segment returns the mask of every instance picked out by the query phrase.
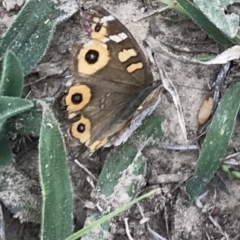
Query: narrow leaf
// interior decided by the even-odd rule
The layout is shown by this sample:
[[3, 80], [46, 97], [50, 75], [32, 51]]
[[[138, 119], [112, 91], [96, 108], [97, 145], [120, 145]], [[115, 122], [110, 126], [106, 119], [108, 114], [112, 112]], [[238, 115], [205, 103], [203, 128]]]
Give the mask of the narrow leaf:
[[230, 38], [220, 31], [207, 17], [188, 0], [176, 0], [176, 1], [183, 9], [194, 22], [207, 34], [217, 42], [226, 47], [229, 47], [235, 44], [239, 44], [240, 40], [236, 38]]
[[191, 202], [195, 200], [204, 188], [213, 177], [220, 165], [224, 157], [230, 140], [233, 132], [237, 115], [239, 111], [240, 105], [240, 82], [231, 85], [226, 91], [220, 102], [218, 107], [215, 113], [204, 141], [202, 145], [200, 154], [197, 165], [195, 170], [194, 175], [187, 183], [186, 188]]
[[7, 96], [20, 97], [22, 92], [23, 82], [23, 73], [21, 65], [17, 57], [13, 53], [8, 51], [4, 58], [3, 64], [3, 68], [0, 80], [0, 96], [3, 95]]
[[18, 58], [23, 68], [24, 75], [30, 72], [32, 68], [36, 65], [43, 56], [49, 44], [53, 34], [56, 24], [62, 21], [70, 16], [79, 9], [76, 2], [71, 0], [63, 2], [63, 0], [57, 1], [46, 0], [42, 1], [36, 0], [30, 0], [25, 3], [20, 12], [18, 16], [7, 31], [4, 36], [1, 42], [0, 47], [0, 60], [7, 50], [11, 50]]
[[109, 156], [105, 163], [98, 180], [97, 186], [106, 197], [110, 195], [114, 192], [114, 187], [117, 185], [122, 173], [133, 161], [137, 154], [137, 149], [130, 145], [126, 143], [115, 152]]
[[65, 148], [58, 124], [45, 103], [43, 103], [44, 112], [40, 134], [39, 149], [39, 164], [40, 176], [42, 191], [42, 210], [41, 239], [44, 240], [60, 240], [65, 238], [71, 234], [73, 229], [73, 205], [72, 188], [68, 171], [67, 158]]
[[[24, 135], [28, 135], [30, 134], [34, 136], [39, 136], [42, 120], [42, 108], [36, 99], [32, 99], [32, 100], [34, 104], [34, 108], [31, 108], [30, 110], [23, 113], [12, 118], [8, 121], [7, 121], [5, 126], [7, 132], [16, 132], [20, 133]], [[41, 99], [41, 103], [43, 101], [48, 104], [51, 104], [52, 100], [51, 98], [44, 98], [46, 99]]]
[[196, 5], [209, 20], [219, 29], [230, 38], [234, 38], [236, 35], [238, 31], [239, 23], [239, 17], [237, 14], [233, 13], [229, 14], [225, 14], [224, 10], [227, 10], [227, 5], [233, 4], [235, 2], [239, 2], [239, 0], [227, 0], [228, 4], [223, 4], [223, 2], [218, 0], [210, 0], [212, 1], [206, 0], [193, 0]]
[[0, 168], [2, 168], [8, 164], [12, 159], [12, 155], [10, 143], [6, 136], [4, 134], [0, 134]]
[[0, 99], [0, 129], [1, 129], [6, 120], [13, 116], [21, 113], [30, 109], [34, 106], [34, 104], [33, 102], [28, 100], [15, 97], [9, 97], [1, 96]]
[[161, 141], [163, 137], [163, 133], [161, 127], [162, 122], [164, 121], [164, 117], [160, 116], [152, 116], [148, 118], [147, 118], [144, 122], [139, 128], [135, 134], [145, 141], [150, 138], [154, 140], [158, 140]]

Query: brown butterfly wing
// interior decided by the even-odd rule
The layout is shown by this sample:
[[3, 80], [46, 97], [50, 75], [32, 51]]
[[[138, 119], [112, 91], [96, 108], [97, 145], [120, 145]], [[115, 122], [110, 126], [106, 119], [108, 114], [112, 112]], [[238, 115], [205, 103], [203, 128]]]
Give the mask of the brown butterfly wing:
[[85, 14], [85, 18], [91, 23], [92, 27], [91, 40], [87, 43], [76, 48], [71, 65], [74, 77], [70, 81], [69, 86], [64, 97], [62, 98], [63, 104], [66, 108], [67, 112], [67, 117], [70, 124], [70, 131], [71, 135], [87, 146], [91, 152], [106, 144], [111, 137], [119, 133], [123, 127], [127, 125], [133, 114], [149, 95], [153, 89], [152, 84], [153, 78], [146, 57], [133, 37], [123, 24], [105, 9], [98, 6], [91, 9], [90, 13]]

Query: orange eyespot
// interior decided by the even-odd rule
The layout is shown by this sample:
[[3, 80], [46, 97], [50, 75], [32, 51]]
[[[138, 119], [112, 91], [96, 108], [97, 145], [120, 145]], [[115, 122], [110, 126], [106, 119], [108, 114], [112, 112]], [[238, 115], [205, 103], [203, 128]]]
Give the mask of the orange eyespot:
[[91, 98], [91, 91], [89, 87], [85, 85], [79, 84], [77, 85], [75, 85], [70, 88], [68, 93], [65, 98], [65, 103], [67, 107], [67, 110], [69, 113], [76, 112], [82, 109], [90, 102]]
[[89, 42], [85, 44], [81, 50], [79, 52], [77, 58], [78, 62], [77, 66], [78, 70], [78, 73], [81, 75], [88, 76], [93, 74], [105, 67], [108, 63], [110, 59], [109, 52], [107, 48], [107, 45], [100, 41], [96, 40], [90, 40]]
[[79, 120], [76, 122], [72, 124], [71, 131], [72, 136], [77, 139], [83, 144], [87, 142], [90, 138], [91, 132], [90, 134], [91, 128], [91, 124], [90, 120], [82, 116], [81, 116]]

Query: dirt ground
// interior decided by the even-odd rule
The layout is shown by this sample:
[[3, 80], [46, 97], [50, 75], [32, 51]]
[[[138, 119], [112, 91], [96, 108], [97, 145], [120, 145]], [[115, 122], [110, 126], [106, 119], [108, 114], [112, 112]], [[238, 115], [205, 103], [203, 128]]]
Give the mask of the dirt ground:
[[[193, 173], [198, 157], [198, 150], [178, 151], [160, 149], [158, 145], [147, 146], [143, 151], [147, 164], [146, 185], [142, 192], [147, 192], [160, 186], [161, 192], [145, 200], [141, 201], [139, 205], [148, 221], [144, 224], [139, 223], [142, 217], [138, 206], [134, 206], [123, 214], [113, 219], [111, 223], [112, 239], [117, 240], [131, 239], [127, 236], [123, 218], [128, 218], [129, 232], [134, 240], [155, 239], [189, 240], [194, 239], [240, 239], [240, 202], [239, 180], [230, 181], [224, 173], [219, 172], [231, 195], [225, 193], [212, 183], [207, 186], [205, 190], [206, 195], [201, 199], [201, 204], [188, 207], [185, 203], [186, 196], [184, 186], [184, 180]], [[164, 115], [165, 120], [161, 127], [164, 132], [164, 144], [172, 145], [183, 144], [196, 144], [198, 127], [197, 120], [197, 114], [202, 102], [208, 91], [208, 80], [213, 77], [216, 67], [210, 67], [188, 63], [172, 57], [169, 53], [180, 57], [185, 56], [189, 58], [222, 52], [222, 47], [207, 37], [190, 19], [179, 19], [181, 16], [172, 11], [167, 11], [161, 14], [156, 14], [138, 22], [133, 21], [163, 6], [157, 2], [135, 1], [108, 1], [97, 2], [116, 15], [128, 28], [141, 45], [144, 39], [154, 44], [151, 46], [156, 58], [161, 58], [169, 77], [174, 84], [178, 91], [185, 118], [188, 137], [188, 142], [185, 141], [179, 125], [175, 107], [170, 94], [165, 92], [159, 105], [153, 115]], [[52, 43], [46, 55], [38, 65], [26, 79], [26, 85], [23, 93], [36, 98], [51, 97], [56, 91], [64, 78], [68, 73], [68, 61], [71, 55], [71, 48], [76, 41], [82, 41], [85, 35], [79, 24], [79, 14], [77, 13], [68, 20], [57, 26]], [[90, 201], [91, 187], [87, 179], [88, 175], [72, 161], [68, 161], [74, 187], [76, 210], [76, 228], [83, 226], [86, 213], [85, 202]], [[36, 195], [41, 202], [40, 190], [38, 185], [37, 160], [37, 139], [32, 139], [32, 147], [27, 150], [15, 150], [16, 158], [16, 168], [24, 174], [36, 184]], [[13, 218], [11, 213], [3, 206], [3, 211], [6, 229], [6, 239], [25, 239], [32, 240], [39, 239], [39, 225], [35, 223], [20, 223], [18, 219]], [[102, 153], [85, 163], [86, 167], [96, 178], [101, 171], [104, 161]], [[240, 147], [239, 134], [239, 123], [238, 121], [229, 149], [229, 153], [238, 152]], [[4, 31], [14, 17], [15, 13], [9, 12], [0, 22], [0, 31]], [[74, 149], [72, 160], [78, 157]], [[154, 236], [152, 232], [159, 234], [162, 238]]]

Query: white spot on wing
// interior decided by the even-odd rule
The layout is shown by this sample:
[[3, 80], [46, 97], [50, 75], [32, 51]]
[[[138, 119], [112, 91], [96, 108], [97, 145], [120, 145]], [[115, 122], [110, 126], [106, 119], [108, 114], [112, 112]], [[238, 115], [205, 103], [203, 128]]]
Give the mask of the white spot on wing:
[[118, 43], [126, 39], [127, 38], [129, 37], [124, 33], [121, 33], [117, 35], [110, 35], [109, 38], [113, 41]]
[[115, 19], [112, 15], [108, 15], [110, 16], [103, 16], [105, 17], [101, 18], [100, 23], [102, 24], [107, 22], [112, 21]]
[[124, 40], [129, 37], [124, 33], [123, 32], [117, 35], [119, 35], [122, 39], [123, 40]]

